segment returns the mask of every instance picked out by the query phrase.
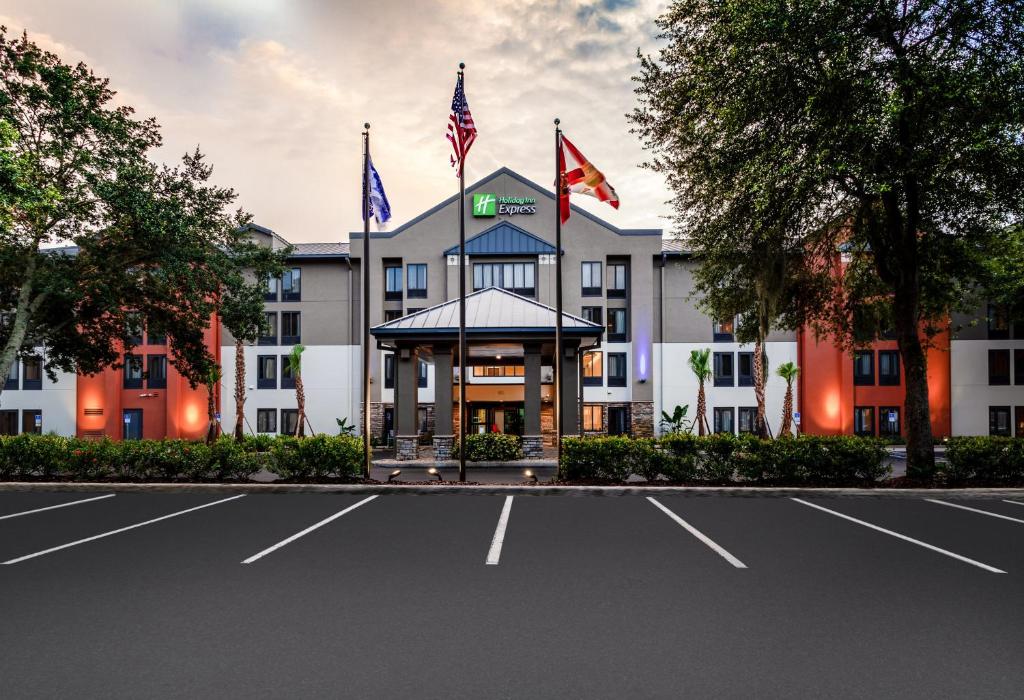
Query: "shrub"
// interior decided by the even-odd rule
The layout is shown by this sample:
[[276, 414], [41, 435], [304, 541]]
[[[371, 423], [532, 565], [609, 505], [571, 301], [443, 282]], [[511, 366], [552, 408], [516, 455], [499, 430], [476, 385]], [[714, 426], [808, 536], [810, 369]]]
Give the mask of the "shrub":
[[1018, 483], [1024, 481], [1024, 439], [993, 436], [953, 437], [947, 442], [946, 457], [947, 463], [939, 463], [938, 472], [946, 481], [953, 484], [971, 481], [976, 481], [987, 484], [999, 484]]
[[634, 439], [622, 436], [563, 438], [562, 459], [559, 466], [559, 477], [568, 480], [592, 480], [622, 482], [635, 473], [651, 480], [655, 479], [660, 471], [660, 459], [653, 439]]
[[674, 433], [663, 436], [658, 442], [661, 450], [661, 473], [672, 482], [689, 482], [696, 479], [697, 471], [697, 460], [699, 455], [698, 438], [688, 433]]
[[[465, 436], [466, 459], [473, 462], [486, 461], [510, 461], [523, 459], [522, 440], [519, 436], [502, 433], [482, 433]], [[452, 459], [459, 459], [459, 449], [457, 441], [452, 448], [451, 453]]]
[[229, 436], [222, 436], [215, 441], [210, 449], [211, 466], [210, 464], [211, 477], [217, 480], [230, 480], [247, 481], [261, 469], [262, 461], [255, 450], [247, 451], [245, 445], [239, 443]]
[[351, 478], [361, 473], [363, 461], [362, 439], [347, 435], [332, 436], [323, 434], [318, 434], [307, 438], [281, 437], [276, 440], [271, 449], [271, 461], [268, 465], [269, 470], [282, 478], [289, 480], [320, 480], [328, 478]]
[[701, 454], [698, 464], [698, 479], [713, 483], [721, 483], [733, 481], [735, 470], [734, 453], [739, 445], [739, 439], [731, 433], [718, 433], [699, 439]]
[[3, 436], [0, 440], [0, 478], [31, 478], [35, 477], [52, 478], [59, 472], [60, 465], [68, 459], [71, 439], [65, 437], [49, 435], [41, 436], [24, 434], [15, 436]]

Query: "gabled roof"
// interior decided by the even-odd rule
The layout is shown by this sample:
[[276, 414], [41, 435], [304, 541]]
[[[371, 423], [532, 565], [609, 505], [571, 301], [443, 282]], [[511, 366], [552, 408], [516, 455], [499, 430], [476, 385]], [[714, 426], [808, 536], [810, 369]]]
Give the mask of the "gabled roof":
[[292, 258], [334, 258], [339, 257], [344, 258], [349, 256], [349, 243], [299, 243], [293, 244]]
[[662, 244], [662, 252], [669, 255], [681, 255], [691, 252], [687, 247], [685, 241], [681, 239], [663, 239]]
[[[554, 333], [556, 314], [555, 309], [535, 301], [499, 288], [489, 287], [466, 296], [466, 334], [499, 332], [505, 334]], [[392, 337], [408, 335], [457, 335], [459, 319], [459, 300], [455, 299], [373, 327], [370, 332], [377, 337]], [[593, 323], [564, 312], [562, 318], [563, 333], [576, 336], [601, 336], [604, 329], [601, 325]]]
[[[466, 254], [475, 256], [498, 255], [523, 255], [554, 254], [556, 250], [554, 246], [533, 234], [507, 221], [502, 221], [466, 241]], [[459, 246], [455, 245], [444, 251], [444, 255], [457, 255], [459, 251]]]

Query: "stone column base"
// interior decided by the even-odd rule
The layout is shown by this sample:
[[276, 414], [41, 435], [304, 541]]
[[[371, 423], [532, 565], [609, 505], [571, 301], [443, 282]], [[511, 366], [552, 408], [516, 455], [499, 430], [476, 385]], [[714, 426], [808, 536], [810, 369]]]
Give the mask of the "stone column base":
[[524, 457], [529, 458], [538, 458], [543, 457], [543, 437], [539, 435], [533, 436], [522, 436], [522, 445]]
[[451, 459], [452, 450], [454, 443], [454, 435], [433, 435], [433, 442], [434, 455], [436, 460], [446, 460]]
[[418, 456], [418, 435], [400, 435], [395, 437], [395, 460], [415, 460]]

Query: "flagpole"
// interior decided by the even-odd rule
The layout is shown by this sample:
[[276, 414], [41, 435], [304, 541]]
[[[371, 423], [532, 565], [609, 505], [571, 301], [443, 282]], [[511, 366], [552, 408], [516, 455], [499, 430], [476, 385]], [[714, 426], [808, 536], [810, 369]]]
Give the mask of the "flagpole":
[[371, 266], [370, 257], [369, 193], [370, 187], [369, 164], [369, 123], [364, 123], [363, 142], [363, 201], [362, 206], [364, 223], [362, 263], [361, 267], [362, 285], [362, 374], [363, 400], [363, 424], [364, 478], [370, 478], [372, 459], [370, 406], [371, 402], [370, 371], [370, 285], [369, 274]]
[[[459, 332], [458, 350], [459, 378], [458, 396], [459, 416], [458, 424], [459, 482], [466, 482], [466, 456], [464, 446], [466, 419], [466, 403], [465, 386], [467, 370], [466, 327], [466, 311], [465, 304], [466, 290], [465, 267], [465, 171], [466, 153], [462, 152], [459, 164], [459, 184], [460, 188], [459, 207]], [[463, 94], [465, 94], [464, 75], [465, 63], [460, 62], [458, 75], [463, 87]]]
[[555, 400], [554, 405], [555, 438], [557, 455], [556, 466], [560, 469], [562, 453], [562, 416], [563, 412], [562, 395], [563, 337], [562, 330], [563, 309], [562, 276], [561, 206], [562, 184], [561, 177], [561, 140], [560, 119], [555, 118], [555, 172], [556, 194], [555, 201], [556, 293], [555, 356], [553, 365]]

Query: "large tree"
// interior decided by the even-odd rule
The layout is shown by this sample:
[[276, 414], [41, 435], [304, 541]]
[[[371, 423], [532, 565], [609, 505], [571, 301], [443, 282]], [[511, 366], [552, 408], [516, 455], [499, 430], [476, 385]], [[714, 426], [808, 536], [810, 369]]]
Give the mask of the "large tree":
[[130, 107], [114, 105], [115, 93], [84, 64], [70, 65], [34, 44], [26, 35], [12, 37], [0, 26], [0, 302], [5, 322], [0, 330], [0, 376], [5, 376], [18, 356], [42, 346], [51, 378], [57, 369], [89, 374], [123, 363], [123, 353], [131, 351], [133, 330], [140, 320], [166, 334], [172, 364], [195, 386], [204, 383], [216, 363], [204, 340], [223, 297], [245, 296], [247, 287], [260, 284], [241, 273], [265, 254], [240, 227], [249, 217], [232, 209], [236, 193], [210, 183], [211, 169], [198, 150], [185, 156], [177, 167], [158, 165], [149, 159], [150, 151], [160, 144], [159, 127], [153, 119], [138, 120]]
[[666, 44], [657, 57], [643, 57], [638, 83], [639, 106], [631, 117], [636, 131], [654, 156], [648, 166], [667, 175], [682, 233], [697, 232], [738, 211], [744, 192], [782, 198], [783, 206], [767, 208], [765, 223], [752, 231], [788, 224], [786, 212], [801, 211], [797, 232], [825, 279], [837, 282], [813, 287], [804, 302], [808, 322], [850, 348], [892, 328], [905, 366], [908, 474], [927, 477], [934, 469], [925, 351], [930, 338], [958, 305], [966, 303], [983, 275], [985, 258], [1001, 253], [993, 238], [1024, 211], [1024, 70], [1023, 3], [1012, 0], [676, 0], [657, 21]]

